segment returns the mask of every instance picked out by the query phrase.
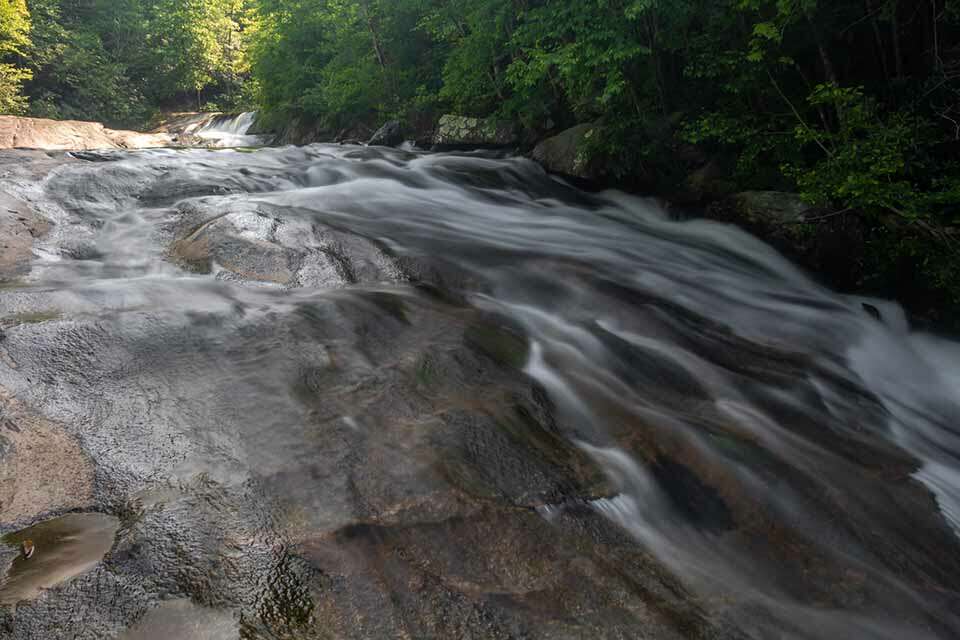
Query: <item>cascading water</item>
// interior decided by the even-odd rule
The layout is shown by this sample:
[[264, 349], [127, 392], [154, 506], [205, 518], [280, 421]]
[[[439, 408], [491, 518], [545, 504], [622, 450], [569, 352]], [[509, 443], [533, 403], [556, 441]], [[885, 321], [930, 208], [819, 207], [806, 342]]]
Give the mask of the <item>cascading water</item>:
[[64, 619], [91, 637], [226, 630], [222, 637], [787, 638], [952, 638], [960, 635], [960, 441], [960, 346], [943, 338], [909, 332], [896, 305], [872, 300], [884, 322], [862, 311], [863, 299], [838, 295], [814, 282], [762, 242], [732, 227], [705, 221], [672, 219], [655, 202], [619, 193], [585, 194], [551, 178], [527, 159], [317, 145], [255, 151], [162, 150], [104, 153], [97, 162], [21, 163], [8, 170], [0, 188], [30, 203], [56, 224], [40, 242], [30, 276], [0, 292], [0, 390], [75, 437], [97, 470], [93, 507], [124, 520], [113, 550], [93, 574], [19, 607], [6, 624], [15, 638], [45, 637]]
[[232, 147], [262, 146], [265, 142], [265, 137], [260, 135], [252, 135], [248, 133], [256, 121], [256, 112], [245, 112], [238, 115], [230, 115], [216, 116], [200, 126], [193, 134], [197, 137], [209, 143], [213, 146], [225, 148]]

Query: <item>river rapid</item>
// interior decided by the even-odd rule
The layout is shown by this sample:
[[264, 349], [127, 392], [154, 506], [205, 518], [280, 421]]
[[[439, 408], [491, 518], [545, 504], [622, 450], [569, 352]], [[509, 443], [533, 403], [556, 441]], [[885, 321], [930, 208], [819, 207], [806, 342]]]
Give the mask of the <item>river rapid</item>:
[[[0, 590], [0, 614], [0, 636], [14, 638], [912, 638], [960, 638], [960, 344], [911, 330], [899, 305], [835, 294], [766, 245], [732, 226], [671, 216], [654, 201], [615, 192], [587, 194], [547, 175], [530, 160], [484, 153], [434, 154], [369, 147], [314, 145], [263, 149], [114, 151], [65, 154], [5, 151], [0, 159], [0, 190], [50, 222], [27, 269], [0, 287], [0, 532], [13, 533]], [[100, 512], [96, 529], [46, 541], [68, 563], [66, 541], [89, 536], [107, 540], [103, 560], [65, 578], [60, 563], [24, 579], [20, 529], [69, 512]]]

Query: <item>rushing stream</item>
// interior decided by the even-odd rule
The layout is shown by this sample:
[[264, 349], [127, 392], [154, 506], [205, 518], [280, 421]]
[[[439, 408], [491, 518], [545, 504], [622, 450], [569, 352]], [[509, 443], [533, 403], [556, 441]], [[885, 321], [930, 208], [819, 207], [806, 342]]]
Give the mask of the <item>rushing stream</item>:
[[245, 112], [238, 115], [231, 115], [227, 114], [216, 116], [201, 124], [192, 133], [202, 141], [206, 141], [210, 146], [223, 148], [248, 146], [253, 147], [261, 145], [266, 141], [266, 137], [249, 133], [254, 126], [256, 119], [256, 112]]
[[[53, 475], [49, 495], [11, 515], [0, 502], [1, 533], [71, 510], [102, 512], [121, 521], [112, 547], [98, 566], [0, 614], [9, 637], [139, 638], [960, 638], [960, 345], [910, 331], [897, 305], [837, 295], [813, 281], [765, 244], [735, 228], [705, 221], [672, 219], [655, 202], [614, 192], [586, 194], [548, 176], [529, 160], [477, 154], [426, 154], [371, 148], [318, 145], [256, 150], [161, 150], [56, 156], [12, 153], [0, 163], [0, 190], [26, 202], [54, 224], [36, 243], [30, 273], [0, 289], [0, 408], [16, 460], [34, 428], [77, 444], [73, 468], [88, 470], [87, 484]], [[31, 458], [56, 469], [68, 455], [59, 447]], [[864, 301], [880, 309], [882, 321], [863, 310]], [[57, 492], [57, 482], [89, 489]]]

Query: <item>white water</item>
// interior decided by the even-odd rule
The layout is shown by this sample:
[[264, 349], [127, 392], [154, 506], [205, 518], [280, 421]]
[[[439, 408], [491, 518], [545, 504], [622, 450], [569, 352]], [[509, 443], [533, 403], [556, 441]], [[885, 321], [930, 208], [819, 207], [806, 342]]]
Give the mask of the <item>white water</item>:
[[256, 122], [256, 112], [245, 112], [236, 116], [232, 116], [227, 118], [219, 117], [214, 118], [196, 130], [195, 135], [217, 147], [223, 148], [260, 146], [265, 143], [265, 136], [247, 134]]
[[[352, 283], [332, 277], [324, 262], [309, 263], [287, 284], [258, 290], [215, 261], [210, 275], [189, 274], [165, 259], [164, 234], [180, 217], [200, 211], [200, 220], [228, 219], [244, 241], [316, 258], [328, 245], [331, 228], [379, 243], [393, 255], [437, 265], [437, 271], [465, 275], [451, 286], [473, 306], [522, 329], [530, 348], [524, 372], [547, 392], [561, 436], [589, 455], [608, 477], [611, 494], [583, 501], [623, 530], [664, 572], [676, 577], [702, 606], [750, 638], [950, 638], [960, 630], [956, 609], [960, 512], [960, 345], [942, 338], [910, 332], [897, 304], [869, 301], [883, 312], [883, 324], [862, 311], [860, 298], [838, 295], [815, 282], [764, 243], [732, 227], [699, 220], [675, 220], [651, 201], [614, 192], [591, 196], [568, 189], [526, 159], [495, 159], [478, 155], [435, 155], [318, 145], [244, 153], [166, 150], [114, 155], [114, 163], [65, 166], [42, 185], [60, 221], [31, 277], [62, 305], [90, 313], [101, 307], [144, 310], [175, 317], [226, 316], [238, 306], [283, 316], [295, 302], [314, 301]], [[272, 449], [288, 435], [289, 396], [277, 381], [294, 365], [280, 357], [283, 346], [277, 337], [263, 357], [272, 376], [245, 396], [233, 423], [203, 430], [192, 422], [207, 404], [203, 383], [229, 374], [230, 359], [210, 372], [195, 364], [169, 412], [169, 422], [217, 434], [217, 447], [252, 468], [285, 468], [289, 451]], [[74, 409], [67, 398], [0, 370], [0, 382], [55, 404], [67, 419]], [[254, 116], [246, 114], [199, 132], [228, 147], [245, 137]], [[338, 418], [355, 433], [384, 428], [359, 405]], [[382, 267], [377, 285], [415, 299], [406, 277]], [[556, 526], [581, 516], [563, 504], [542, 504], [537, 511]], [[62, 256], [67, 238], [96, 246], [96, 260]], [[141, 451], [124, 453], [157, 476], [170, 472]], [[98, 430], [126, 430], [126, 416], [104, 411]], [[307, 489], [323, 497], [340, 485], [330, 478]], [[124, 458], [115, 463], [132, 475], [143, 472]], [[229, 439], [234, 431], [261, 437]]]

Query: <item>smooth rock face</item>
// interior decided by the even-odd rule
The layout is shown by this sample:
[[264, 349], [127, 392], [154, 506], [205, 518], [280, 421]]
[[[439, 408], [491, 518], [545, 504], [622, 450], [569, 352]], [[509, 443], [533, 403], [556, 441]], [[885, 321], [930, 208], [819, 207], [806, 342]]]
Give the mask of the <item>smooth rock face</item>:
[[254, 151], [162, 150], [76, 154], [0, 153], [0, 187], [52, 224], [34, 240], [30, 268], [0, 292], [0, 495], [1, 531], [34, 536], [39, 560], [49, 547], [25, 527], [79, 509], [113, 516], [106, 551], [35, 598], [0, 608], [0, 638], [105, 638], [463, 638], [739, 639], [755, 637], [956, 638], [960, 550], [954, 424], [960, 405], [950, 372], [960, 369], [957, 345], [892, 325], [896, 305], [882, 306], [881, 322], [863, 312], [863, 303], [817, 286], [766, 245], [727, 224], [672, 220], [647, 201], [618, 193], [586, 194], [551, 178], [531, 160], [487, 153], [421, 154], [383, 148], [318, 145]]
[[39, 215], [25, 202], [13, 197], [6, 193], [0, 192], [0, 283], [11, 280], [27, 271], [32, 254], [34, 240], [49, 231], [49, 222]]
[[466, 147], [508, 147], [516, 144], [518, 140], [515, 126], [510, 122], [493, 119], [483, 119], [466, 117], [448, 114], [441, 117], [436, 129], [433, 142], [436, 146], [445, 148]]
[[598, 162], [591, 160], [586, 149], [590, 139], [596, 134], [596, 124], [585, 123], [566, 130], [557, 135], [541, 141], [535, 148], [531, 156], [546, 169], [551, 172], [563, 175], [586, 180], [593, 180], [603, 177], [603, 172]]
[[403, 131], [402, 127], [399, 121], [390, 121], [385, 124], [378, 130], [373, 135], [367, 143], [370, 146], [383, 146], [394, 147], [398, 146], [404, 142]]
[[258, 206], [246, 211], [235, 203], [230, 203], [227, 211], [200, 212], [192, 207], [182, 209], [182, 215], [175, 224], [179, 232], [170, 250], [173, 259], [189, 269], [208, 274], [216, 269], [218, 278], [295, 287], [329, 287], [397, 281], [404, 278], [400, 267], [394, 259], [373, 243], [357, 236], [305, 223], [300, 219], [272, 211], [270, 207]]
[[14, 116], [0, 116], [0, 149], [25, 148], [51, 150], [80, 150], [122, 148], [136, 149], [169, 146], [174, 141], [170, 135], [159, 133], [151, 134], [107, 129], [101, 123], [78, 121], [62, 121]]
[[[94, 472], [92, 464], [76, 440], [60, 426], [32, 414], [0, 387], [0, 436], [4, 440], [0, 454], [0, 526], [4, 527], [31, 522], [41, 515], [88, 507], [93, 499]], [[0, 343], [0, 358], [5, 350]]]

